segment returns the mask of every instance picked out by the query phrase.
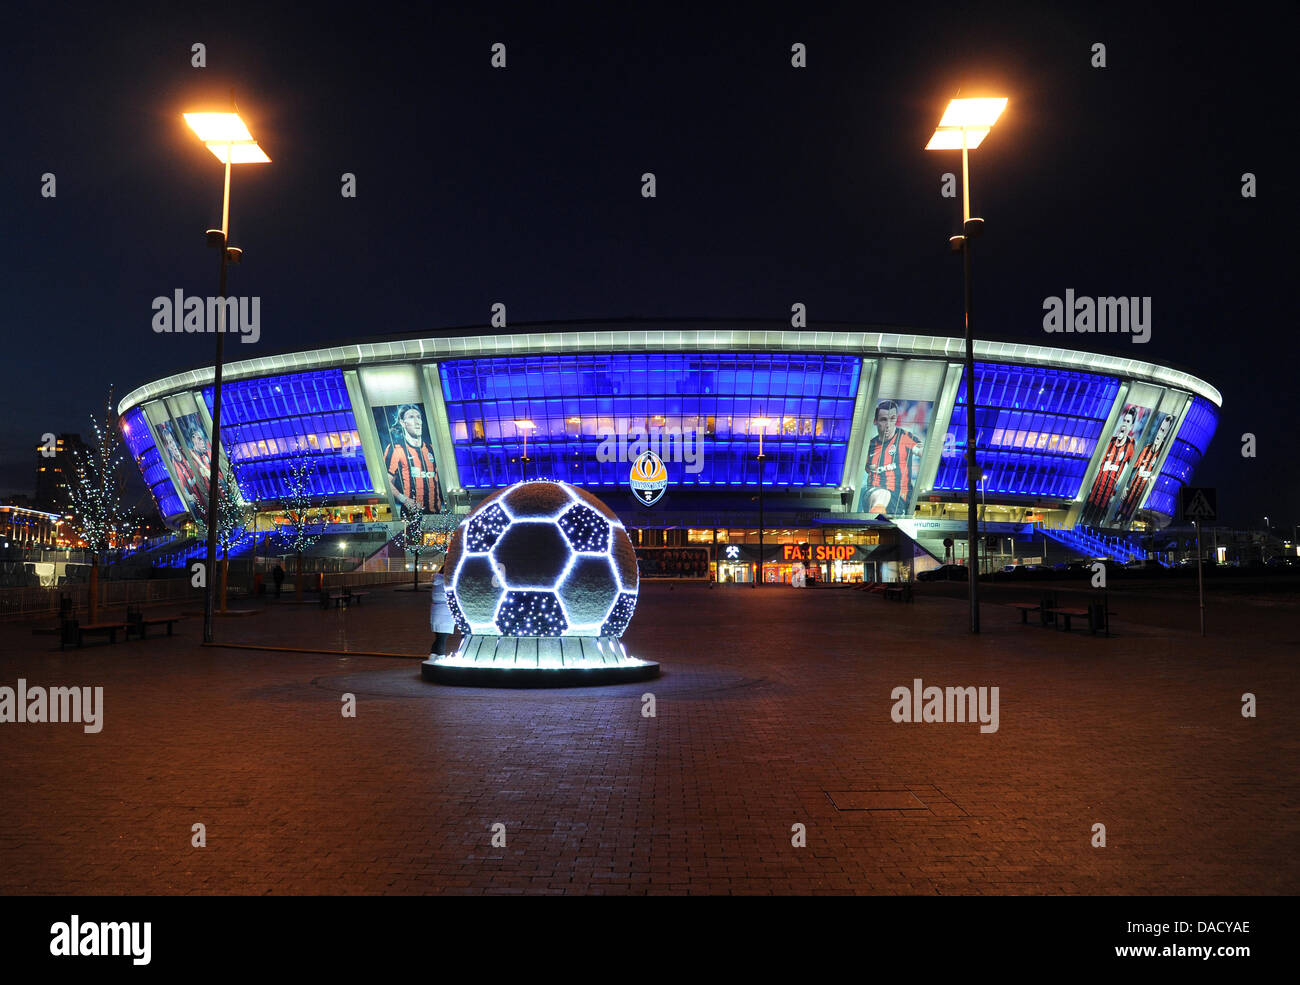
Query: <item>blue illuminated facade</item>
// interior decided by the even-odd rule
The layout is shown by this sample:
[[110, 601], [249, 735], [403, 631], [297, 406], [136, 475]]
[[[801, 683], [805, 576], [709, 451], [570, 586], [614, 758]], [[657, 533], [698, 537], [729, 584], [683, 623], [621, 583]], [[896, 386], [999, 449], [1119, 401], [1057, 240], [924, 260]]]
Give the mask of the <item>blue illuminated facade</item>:
[[[606, 436], [633, 432], [698, 435], [702, 460], [698, 473], [665, 458], [671, 482], [682, 487], [758, 485], [759, 418], [769, 420], [763, 440], [763, 484], [779, 486], [838, 486], [844, 469], [861, 366], [859, 358], [808, 353], [752, 353], [730, 354], [637, 353], [593, 356], [559, 355], [447, 361], [438, 367], [461, 484], [468, 489], [490, 489], [520, 481], [526, 463], [530, 477], [552, 477], [584, 486], [620, 486], [628, 482], [627, 462], [600, 460], [599, 448]], [[528, 463], [522, 461], [523, 435], [520, 420], [534, 424], [528, 435]]]
[[[1120, 386], [1119, 378], [1043, 367], [976, 362], [976, 392], [977, 458], [989, 479], [984, 483], [984, 495], [1069, 498], [1078, 491]], [[964, 371], [947, 431], [953, 435], [956, 453], [942, 459], [934, 487], [935, 491], [966, 491], [966, 419], [967, 383]]]
[[[312, 467], [307, 480], [311, 494], [322, 498], [374, 493], [341, 369], [269, 377], [223, 384], [222, 443], [245, 499], [260, 501], [277, 499], [287, 482], [287, 467], [299, 458], [307, 458]], [[210, 416], [212, 412], [212, 388], [202, 390]]]
[[[966, 498], [966, 387], [961, 340], [858, 326], [806, 331], [760, 322], [630, 322], [606, 322], [601, 329], [556, 324], [495, 335], [472, 330], [348, 345], [231, 363], [223, 387], [221, 443], [245, 498], [272, 512], [280, 508], [289, 466], [301, 457], [309, 461], [311, 493], [341, 521], [395, 523], [412, 496], [428, 504], [452, 503], [463, 512], [487, 495], [527, 478], [554, 478], [599, 491], [629, 525], [672, 526], [675, 514], [690, 526], [751, 527], [761, 482], [767, 508], [788, 528], [841, 514], [863, 523], [879, 522], [861, 512], [870, 476], [886, 476], [885, 465], [867, 463], [879, 428], [874, 407], [885, 400], [900, 402], [918, 439], [905, 462], [911, 491], [886, 513], [957, 525], [950, 512]], [[1140, 513], [1161, 523], [1173, 515], [1178, 488], [1192, 478], [1216, 427], [1221, 399], [1214, 387], [1181, 370], [1128, 358], [1013, 342], [977, 342], [975, 380], [977, 451], [985, 503], [1007, 522], [1022, 522], [1031, 511], [1050, 527], [1076, 524], [1123, 401], [1134, 399], [1181, 422]], [[193, 428], [191, 396], [212, 408], [211, 371], [195, 370], [142, 386], [121, 401], [129, 446], [162, 513], [175, 522], [187, 516], [146, 420]], [[669, 493], [656, 507], [641, 507], [628, 488], [631, 457], [646, 444], [660, 452], [668, 471]]]
[[1159, 475], [1147, 497], [1145, 508], [1170, 516], [1175, 515], [1179, 489], [1190, 482], [1192, 474], [1207, 449], [1218, 423], [1218, 413], [1213, 404], [1198, 395], [1194, 400], [1169, 450]]
[[135, 407], [123, 417], [123, 434], [129, 450], [149, 489], [161, 516], [165, 518], [184, 514], [186, 510], [180, 498], [176, 493], [166, 466], [151, 434], [142, 407]]

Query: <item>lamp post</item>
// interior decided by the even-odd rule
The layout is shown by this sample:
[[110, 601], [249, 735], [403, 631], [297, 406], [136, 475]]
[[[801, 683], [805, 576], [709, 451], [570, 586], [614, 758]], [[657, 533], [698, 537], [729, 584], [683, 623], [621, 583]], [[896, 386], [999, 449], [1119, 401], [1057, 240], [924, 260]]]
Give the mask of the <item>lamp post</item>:
[[523, 474], [523, 480], [527, 481], [528, 464], [530, 460], [527, 454], [527, 443], [529, 431], [536, 427], [535, 423], [529, 419], [521, 419], [514, 422], [518, 430], [522, 431], [524, 436], [523, 453], [521, 459]]
[[759, 558], [757, 568], [757, 576], [754, 583], [756, 589], [763, 579], [764, 550], [764, 524], [763, 475], [765, 460], [763, 448], [763, 440], [766, 428], [772, 423], [771, 419], [764, 417], [752, 418], [752, 424], [759, 427], [760, 446], [757, 458], [758, 466], [758, 493], [759, 515], [758, 531], [759, 539]]
[[980, 513], [980, 534], [981, 538], [984, 536], [983, 529], [986, 517], [986, 501], [985, 494], [986, 490], [987, 474], [981, 474], [980, 487], [981, 504]]
[[937, 128], [926, 146], [927, 150], [962, 150], [963, 216], [962, 234], [949, 238], [950, 248], [963, 254], [965, 331], [965, 374], [966, 384], [968, 512], [970, 630], [973, 634], [980, 631], [977, 564], [979, 555], [977, 521], [975, 513], [976, 484], [982, 473], [977, 463], [976, 452], [974, 344], [972, 321], [972, 303], [971, 240], [982, 230], [983, 220], [970, 215], [969, 176], [969, 151], [977, 148], [1005, 108], [1007, 98], [966, 98], [951, 100]]
[[242, 251], [228, 245], [231, 168], [233, 164], [269, 163], [270, 159], [251, 136], [247, 127], [236, 112], [222, 113], [185, 113], [183, 118], [198, 137], [224, 166], [224, 181], [221, 229], [207, 229], [207, 245], [220, 250], [219, 275], [219, 321], [216, 332], [216, 349], [213, 390], [212, 443], [210, 454], [203, 638], [204, 642], [212, 642], [216, 559], [218, 484], [220, 453], [220, 427], [228, 262], [240, 262]]

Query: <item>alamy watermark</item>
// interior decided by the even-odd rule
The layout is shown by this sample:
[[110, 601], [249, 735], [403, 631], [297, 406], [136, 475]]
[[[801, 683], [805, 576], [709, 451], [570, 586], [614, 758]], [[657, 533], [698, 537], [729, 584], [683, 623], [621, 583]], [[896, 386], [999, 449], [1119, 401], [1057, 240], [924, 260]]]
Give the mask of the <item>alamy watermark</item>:
[[117, 956], [130, 957], [134, 966], [148, 965], [151, 960], [151, 922], [139, 922], [81, 921], [78, 914], [72, 914], [69, 921], [51, 924], [50, 954], [55, 957]]
[[923, 687], [923, 680], [914, 678], [912, 689], [902, 685], [891, 690], [891, 699], [895, 702], [891, 710], [891, 719], [897, 723], [951, 723], [980, 722], [980, 733], [996, 733], [999, 728], [999, 686], [940, 687], [936, 686]]
[[685, 463], [685, 472], [696, 474], [703, 470], [703, 450], [701, 437], [695, 429], [684, 429], [674, 426], [665, 427], [653, 426], [646, 428], [635, 426], [626, 429], [604, 430], [597, 432], [601, 440], [596, 450], [596, 461], [633, 463], [646, 451], [654, 452], [663, 462]]
[[1076, 296], [1073, 289], [1067, 289], [1064, 298], [1052, 296], [1043, 299], [1043, 309], [1046, 313], [1043, 319], [1044, 332], [1052, 333], [1118, 333], [1131, 334], [1133, 343], [1145, 343], [1149, 341], [1151, 330], [1151, 297], [1100, 297]]
[[154, 333], [213, 333], [222, 332], [241, 335], [242, 343], [256, 343], [260, 337], [260, 297], [209, 297], [185, 296], [181, 289], [176, 289], [172, 297], [160, 296], [153, 299], [152, 308], [155, 313], [151, 322]]
[[84, 732], [93, 734], [101, 732], [103, 725], [103, 687], [28, 687], [25, 679], [19, 677], [16, 687], [0, 686], [0, 723], [82, 723]]

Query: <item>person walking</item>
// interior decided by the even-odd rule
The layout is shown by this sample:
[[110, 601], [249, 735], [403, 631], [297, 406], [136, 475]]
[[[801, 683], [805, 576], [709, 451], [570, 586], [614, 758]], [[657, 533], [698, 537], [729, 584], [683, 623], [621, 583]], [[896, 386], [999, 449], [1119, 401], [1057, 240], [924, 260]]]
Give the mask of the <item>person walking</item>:
[[282, 567], [277, 563], [273, 568], [272, 573], [275, 589], [275, 596], [278, 600], [280, 596], [283, 583], [285, 579], [285, 573]]
[[432, 662], [446, 655], [449, 637], [456, 631], [456, 625], [448, 601], [445, 581], [441, 561], [435, 567], [432, 579], [430, 626], [434, 637], [429, 658]]

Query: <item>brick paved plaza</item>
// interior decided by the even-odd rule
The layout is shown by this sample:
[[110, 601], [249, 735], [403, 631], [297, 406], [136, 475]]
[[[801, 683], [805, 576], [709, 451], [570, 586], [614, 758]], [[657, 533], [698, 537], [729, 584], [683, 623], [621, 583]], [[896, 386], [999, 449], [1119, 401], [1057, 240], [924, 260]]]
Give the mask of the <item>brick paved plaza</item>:
[[[199, 620], [181, 623], [178, 636], [59, 653], [52, 637], [0, 626], [0, 685], [103, 685], [104, 730], [86, 735], [78, 724], [1, 724], [0, 892], [42, 894], [704, 893], [1111, 894], [1297, 893], [1298, 807], [1295, 656], [1300, 635], [1295, 594], [1212, 602], [1208, 640], [1195, 634], [1195, 599], [1171, 590], [1112, 592], [1118, 636], [1109, 640], [1021, 625], [1012, 609], [988, 604], [983, 636], [969, 638], [960, 586], [926, 586], [913, 606], [847, 590], [644, 588], [626, 643], [633, 653], [663, 662], [664, 677], [649, 684], [553, 691], [469, 691], [422, 683], [415, 660], [199, 647]], [[427, 595], [381, 588], [354, 612], [268, 602], [258, 615], [219, 622], [221, 641], [419, 654], [427, 649]], [[977, 724], [895, 724], [890, 691], [917, 678], [933, 686], [999, 686], [1000, 730], [982, 735]], [[1258, 696], [1258, 718], [1241, 716], [1242, 693]], [[206, 824], [207, 848], [190, 847], [192, 824]], [[344, 692], [357, 695], [357, 718], [340, 715]], [[1000, 588], [994, 598], [1034, 596], [1038, 588]], [[507, 847], [492, 848], [490, 826], [506, 825]], [[1091, 847], [1093, 824], [1106, 825], [1107, 848]], [[806, 825], [806, 848], [791, 847], [793, 824]], [[657, 717], [642, 717], [643, 693], [655, 694]]]

